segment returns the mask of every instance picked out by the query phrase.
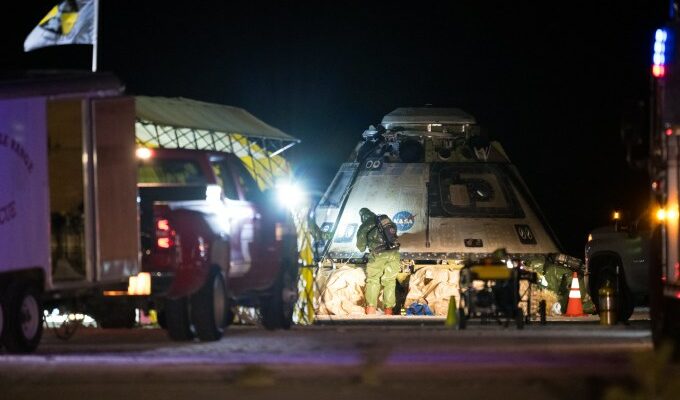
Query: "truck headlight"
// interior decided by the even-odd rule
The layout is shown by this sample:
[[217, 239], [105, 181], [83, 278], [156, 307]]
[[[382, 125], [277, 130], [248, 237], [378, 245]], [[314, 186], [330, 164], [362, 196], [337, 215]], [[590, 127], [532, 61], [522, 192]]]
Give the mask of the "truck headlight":
[[276, 188], [276, 196], [279, 203], [291, 209], [295, 209], [299, 207], [304, 203], [306, 195], [304, 191], [298, 184], [288, 181], [285, 181], [277, 183]]
[[144, 147], [140, 147], [136, 149], [136, 157], [141, 160], [146, 160], [150, 159], [153, 155], [153, 151], [149, 148]]

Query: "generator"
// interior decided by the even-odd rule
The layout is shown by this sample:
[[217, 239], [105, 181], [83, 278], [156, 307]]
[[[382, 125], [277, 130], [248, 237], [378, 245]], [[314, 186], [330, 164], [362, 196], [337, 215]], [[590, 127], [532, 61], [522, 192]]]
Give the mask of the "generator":
[[[492, 321], [507, 327], [513, 321], [518, 329], [523, 329], [525, 324], [530, 323], [530, 316], [525, 314], [521, 306], [522, 301], [526, 303], [526, 309], [531, 311], [531, 285], [538, 283], [538, 276], [536, 272], [524, 269], [521, 263], [516, 260], [508, 260], [492, 257], [488, 257], [477, 261], [470, 261], [466, 262], [460, 272], [460, 302], [457, 313], [457, 327], [465, 330], [468, 320], [475, 318], [480, 319], [483, 324]], [[539, 305], [539, 313], [541, 325], [546, 323], [546, 305], [543, 299]], [[520, 291], [520, 281], [527, 281], [526, 290]]]

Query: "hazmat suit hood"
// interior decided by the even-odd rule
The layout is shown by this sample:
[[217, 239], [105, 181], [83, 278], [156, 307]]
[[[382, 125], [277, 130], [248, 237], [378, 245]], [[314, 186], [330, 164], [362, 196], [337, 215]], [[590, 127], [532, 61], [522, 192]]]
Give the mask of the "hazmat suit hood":
[[363, 223], [372, 219], [375, 219], [376, 215], [376, 214], [371, 211], [367, 208], [361, 208], [359, 212], [360, 214], [362, 223]]

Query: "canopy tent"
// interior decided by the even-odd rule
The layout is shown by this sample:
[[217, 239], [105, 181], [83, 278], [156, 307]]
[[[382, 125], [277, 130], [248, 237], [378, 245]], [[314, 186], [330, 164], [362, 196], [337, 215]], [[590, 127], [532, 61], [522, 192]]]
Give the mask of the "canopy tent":
[[136, 96], [136, 136], [138, 144], [148, 147], [193, 149], [229, 152], [239, 157], [262, 188], [273, 186], [276, 176], [287, 176], [290, 172], [288, 164], [279, 154], [288, 148], [299, 142], [299, 140], [260, 120], [244, 109], [183, 98], [175, 98]]
[[136, 113], [138, 119], [153, 122], [159, 125], [170, 126], [220, 132], [239, 133], [250, 138], [259, 138], [292, 142], [299, 142], [299, 140], [260, 120], [242, 108], [199, 101], [180, 97], [175, 98], [136, 96]]

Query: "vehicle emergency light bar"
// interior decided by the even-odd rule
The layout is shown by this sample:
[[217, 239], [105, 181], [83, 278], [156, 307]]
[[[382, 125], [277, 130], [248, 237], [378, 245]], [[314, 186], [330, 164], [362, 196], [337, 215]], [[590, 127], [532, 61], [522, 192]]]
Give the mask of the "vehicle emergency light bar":
[[657, 29], [655, 33], [655, 40], [653, 50], [653, 56], [652, 75], [656, 78], [663, 78], [666, 73], [666, 43], [668, 39], [668, 30], [661, 28], [663, 29]]

